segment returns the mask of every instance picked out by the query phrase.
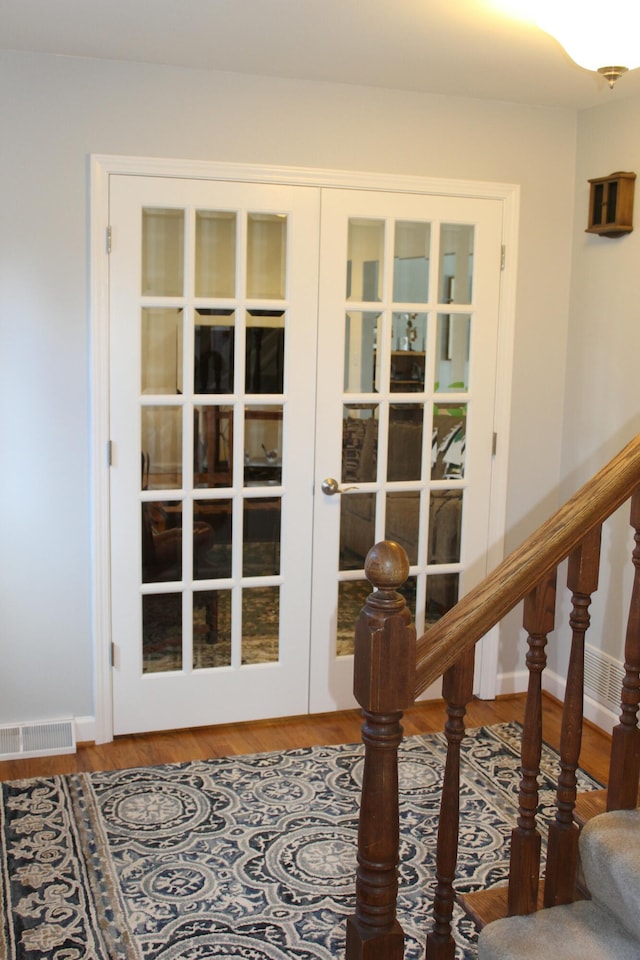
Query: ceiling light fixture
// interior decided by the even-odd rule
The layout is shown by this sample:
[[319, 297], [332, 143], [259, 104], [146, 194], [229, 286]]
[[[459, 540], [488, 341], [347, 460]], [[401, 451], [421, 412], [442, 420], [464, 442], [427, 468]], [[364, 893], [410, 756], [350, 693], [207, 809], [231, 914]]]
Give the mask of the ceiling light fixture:
[[638, 0], [627, 2], [620, 0], [609, 11], [600, 3], [587, 0], [579, 4], [545, 0], [536, 0], [533, 16], [538, 26], [555, 38], [578, 65], [601, 74], [612, 88], [622, 74], [640, 65], [640, 16]]
[[523, 15], [557, 40], [569, 55], [578, 65], [602, 75], [612, 88], [621, 75], [630, 70], [640, 66], [640, 5], [637, 0], [618, 0], [612, 8], [607, 9], [600, 0], [583, 0], [579, 5], [573, 0], [508, 0], [502, 0], [501, 7]]

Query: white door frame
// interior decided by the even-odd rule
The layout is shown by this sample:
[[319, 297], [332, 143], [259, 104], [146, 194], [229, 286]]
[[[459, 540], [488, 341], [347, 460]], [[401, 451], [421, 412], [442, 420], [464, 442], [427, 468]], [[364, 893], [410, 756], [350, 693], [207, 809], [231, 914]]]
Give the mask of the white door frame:
[[[110, 614], [109, 461], [109, 184], [110, 175], [152, 176], [241, 181], [452, 196], [502, 200], [504, 213], [503, 244], [509, 254], [504, 260], [501, 285], [494, 431], [500, 438], [493, 464], [489, 529], [488, 570], [494, 567], [503, 559], [515, 310], [520, 189], [516, 184], [437, 179], [424, 177], [292, 167], [265, 167], [261, 165], [101, 155], [90, 156], [90, 367], [92, 418], [92, 622], [94, 670], [95, 743], [109, 742], [113, 737], [111, 626]], [[484, 640], [482, 658], [477, 658], [476, 691], [480, 697], [490, 698], [495, 694], [498, 658], [498, 634], [496, 629]]]

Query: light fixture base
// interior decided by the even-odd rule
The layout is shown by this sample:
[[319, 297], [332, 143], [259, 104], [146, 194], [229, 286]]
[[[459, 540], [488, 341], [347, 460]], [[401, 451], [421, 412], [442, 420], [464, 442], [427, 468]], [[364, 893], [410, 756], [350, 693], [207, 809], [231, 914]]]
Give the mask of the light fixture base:
[[601, 74], [608, 82], [612, 90], [616, 82], [628, 69], [627, 67], [619, 66], [609, 66], [598, 68], [597, 72]]

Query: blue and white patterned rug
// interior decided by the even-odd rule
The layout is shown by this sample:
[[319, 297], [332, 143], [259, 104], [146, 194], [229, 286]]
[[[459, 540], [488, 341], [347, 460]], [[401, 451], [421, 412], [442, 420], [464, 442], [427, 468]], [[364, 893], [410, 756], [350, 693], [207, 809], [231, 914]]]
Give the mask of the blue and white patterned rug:
[[[10, 960], [323, 960], [344, 956], [346, 916], [353, 912], [357, 817], [363, 758], [360, 745], [322, 747], [109, 772], [4, 782], [0, 831], [2, 848], [0, 956]], [[516, 818], [520, 727], [514, 723], [470, 730], [463, 743], [463, 777], [458, 891], [477, 889], [505, 880], [508, 867], [508, 839]], [[406, 738], [400, 752], [402, 858], [398, 917], [406, 933], [406, 960], [421, 958], [431, 918], [436, 824], [446, 745], [442, 734]], [[553, 780], [557, 774], [557, 755], [544, 748], [540, 824], [543, 835], [554, 810]], [[455, 931], [458, 958], [474, 959], [477, 930], [456, 906]], [[578, 788], [588, 790], [600, 785], [581, 773]]]

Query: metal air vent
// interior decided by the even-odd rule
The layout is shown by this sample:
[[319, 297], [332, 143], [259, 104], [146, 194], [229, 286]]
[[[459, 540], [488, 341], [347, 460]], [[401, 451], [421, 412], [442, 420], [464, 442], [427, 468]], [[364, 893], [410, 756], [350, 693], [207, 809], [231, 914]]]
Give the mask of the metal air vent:
[[30, 757], [76, 753], [75, 732], [73, 719], [60, 720], [0, 726], [0, 760], [18, 759]]

